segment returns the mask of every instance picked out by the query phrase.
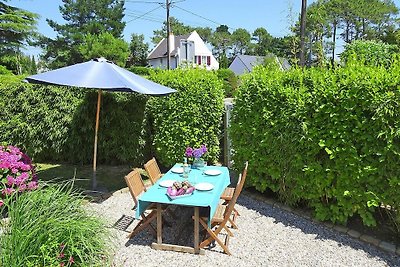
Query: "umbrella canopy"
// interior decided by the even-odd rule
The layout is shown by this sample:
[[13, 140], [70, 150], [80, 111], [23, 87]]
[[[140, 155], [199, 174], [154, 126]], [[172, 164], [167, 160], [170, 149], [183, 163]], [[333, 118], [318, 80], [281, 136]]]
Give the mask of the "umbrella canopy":
[[156, 83], [146, 79], [118, 66], [104, 58], [99, 58], [86, 62], [73, 65], [27, 77], [26, 81], [31, 83], [66, 86], [99, 89], [98, 94], [94, 147], [93, 169], [95, 178], [97, 155], [97, 139], [99, 123], [99, 117], [101, 101], [101, 94], [102, 90], [126, 92], [134, 92], [151, 95], [164, 95], [176, 92], [176, 90], [170, 88]]
[[135, 92], [152, 95], [161, 95], [173, 93], [175, 90], [156, 83], [146, 79], [127, 70], [116, 65], [110, 61], [103, 58], [99, 58], [90, 61], [69, 66], [35, 75], [30, 76], [25, 79], [29, 82], [45, 84], [69, 86], [76, 87], [91, 88], [104, 90], [130, 92]]

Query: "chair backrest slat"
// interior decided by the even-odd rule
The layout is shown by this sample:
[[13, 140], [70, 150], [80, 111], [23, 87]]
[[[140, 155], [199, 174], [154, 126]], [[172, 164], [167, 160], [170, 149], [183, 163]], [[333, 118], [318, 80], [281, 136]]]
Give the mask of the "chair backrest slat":
[[156, 160], [153, 156], [153, 158], [147, 162], [144, 166], [144, 167], [148, 174], [151, 182], [154, 185], [162, 175]]
[[224, 218], [224, 223], [226, 223], [231, 215], [237, 200], [244, 186], [245, 181], [247, 174], [248, 165], [248, 161], [246, 161], [244, 170], [243, 171], [239, 176], [237, 184], [235, 188], [234, 193], [231, 200], [229, 202], [227, 207], [225, 211]]
[[138, 169], [132, 170], [129, 174], [124, 177], [128, 187], [131, 195], [135, 203], [136, 206], [137, 204], [138, 198], [140, 195], [142, 193], [146, 191], [146, 189], [142, 179], [140, 173]]

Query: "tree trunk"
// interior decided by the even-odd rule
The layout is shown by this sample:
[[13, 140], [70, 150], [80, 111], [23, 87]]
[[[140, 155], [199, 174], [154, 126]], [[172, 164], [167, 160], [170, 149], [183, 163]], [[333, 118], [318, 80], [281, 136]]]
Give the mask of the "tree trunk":
[[305, 37], [306, 19], [306, 14], [307, 0], [302, 0], [301, 16], [300, 35], [300, 66], [305, 66]]
[[333, 45], [332, 50], [332, 59], [331, 63], [333, 67], [334, 66], [335, 54], [336, 38], [337, 22], [335, 19], [333, 22], [333, 34], [332, 41]]

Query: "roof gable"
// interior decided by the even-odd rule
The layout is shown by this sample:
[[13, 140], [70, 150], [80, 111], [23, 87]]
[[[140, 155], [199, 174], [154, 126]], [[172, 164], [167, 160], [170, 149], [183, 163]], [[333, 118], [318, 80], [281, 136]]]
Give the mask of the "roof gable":
[[[152, 59], [156, 58], [165, 57], [167, 56], [167, 39], [165, 38], [163, 38], [158, 44], [150, 53], [147, 58], [148, 59]], [[171, 56], [176, 56], [179, 45], [181, 40], [185, 40], [188, 39], [191, 34], [190, 32], [190, 34], [174, 36], [174, 46], [171, 53]]]

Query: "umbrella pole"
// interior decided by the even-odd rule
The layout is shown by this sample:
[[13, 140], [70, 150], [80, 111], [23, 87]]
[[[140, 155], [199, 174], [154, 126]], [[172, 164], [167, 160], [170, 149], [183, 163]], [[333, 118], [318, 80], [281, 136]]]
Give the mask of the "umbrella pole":
[[101, 98], [102, 90], [98, 90], [97, 110], [96, 115], [95, 133], [94, 146], [93, 166], [93, 189], [95, 189], [97, 183], [96, 178], [96, 173], [97, 155], [97, 141], [98, 137], [99, 119], [101, 102]]

